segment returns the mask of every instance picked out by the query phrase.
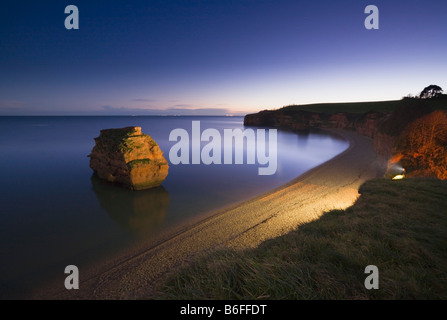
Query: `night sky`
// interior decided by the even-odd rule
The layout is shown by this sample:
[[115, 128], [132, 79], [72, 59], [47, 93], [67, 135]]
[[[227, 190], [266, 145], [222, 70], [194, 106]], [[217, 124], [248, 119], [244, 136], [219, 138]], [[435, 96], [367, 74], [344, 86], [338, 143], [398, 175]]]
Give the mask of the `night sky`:
[[[326, 0], [257, 1], [122, 1], [78, 1], [72, 0], [42, 1], [2, 0], [0, 7], [0, 115], [109, 115], [132, 114], [242, 114], [294, 104], [334, 102], [394, 100], [409, 94], [418, 94], [427, 85], [436, 84], [447, 90], [447, 0], [330, 1]], [[380, 9], [380, 30], [368, 30], [364, 27], [365, 7], [372, 4]], [[66, 30], [64, 8], [69, 5], [76, 5], [80, 11], [79, 30]]]

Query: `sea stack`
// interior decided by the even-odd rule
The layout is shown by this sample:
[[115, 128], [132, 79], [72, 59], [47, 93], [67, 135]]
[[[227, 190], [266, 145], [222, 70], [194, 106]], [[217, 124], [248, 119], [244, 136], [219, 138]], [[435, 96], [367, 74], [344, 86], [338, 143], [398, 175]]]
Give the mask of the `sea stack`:
[[133, 190], [139, 190], [151, 188], [159, 186], [168, 175], [169, 166], [159, 146], [149, 135], [143, 134], [140, 127], [128, 127], [119, 129], [106, 129], [100, 131], [100, 136], [95, 139], [95, 144], [90, 155], [90, 166], [101, 179], [118, 184]]

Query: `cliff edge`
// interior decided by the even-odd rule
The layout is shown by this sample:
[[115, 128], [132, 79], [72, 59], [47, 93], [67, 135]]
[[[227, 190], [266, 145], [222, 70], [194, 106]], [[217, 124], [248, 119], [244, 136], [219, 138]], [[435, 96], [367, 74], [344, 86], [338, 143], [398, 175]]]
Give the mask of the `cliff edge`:
[[[390, 106], [394, 105], [392, 112], [385, 112], [374, 110], [362, 113], [338, 112], [320, 112], [300, 109], [299, 106], [290, 106], [275, 110], [265, 110], [255, 114], [249, 114], [244, 117], [244, 126], [257, 126], [278, 127], [283, 129], [296, 131], [314, 129], [346, 129], [357, 132], [361, 135], [371, 138], [376, 152], [387, 166], [387, 171], [395, 167], [402, 171], [404, 167], [408, 176], [432, 177], [440, 179], [447, 179], [447, 102], [446, 98], [422, 99], [416, 99], [412, 98], [394, 102], [386, 102]], [[338, 105], [333, 105], [333, 109], [346, 107], [346, 103]], [[358, 102], [356, 106], [361, 110], [366, 108]], [[379, 102], [375, 107], [381, 107], [385, 103]], [[371, 103], [364, 105], [372, 107]]]

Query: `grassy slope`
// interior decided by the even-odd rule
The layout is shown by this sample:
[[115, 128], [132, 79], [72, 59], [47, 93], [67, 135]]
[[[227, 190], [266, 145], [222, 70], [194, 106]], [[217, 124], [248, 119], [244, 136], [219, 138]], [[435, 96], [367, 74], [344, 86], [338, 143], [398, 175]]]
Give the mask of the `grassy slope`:
[[391, 101], [369, 102], [341, 103], [328, 103], [304, 105], [293, 105], [282, 108], [282, 110], [301, 110], [325, 113], [347, 112], [348, 113], [365, 113], [369, 111], [391, 112], [395, 110], [396, 107], [404, 105], [418, 104], [422, 103], [428, 105], [436, 110], [447, 110], [447, 99], [434, 99], [432, 100], [399, 100]]
[[[241, 251], [226, 250], [217, 252], [185, 268], [160, 287], [161, 298], [168, 299], [364, 299], [447, 299], [447, 196], [447, 181], [416, 179], [397, 181], [379, 179], [366, 182], [361, 189], [362, 195], [355, 205], [344, 211], [332, 211], [286, 235], [266, 242], [256, 249]], [[380, 290], [366, 290], [364, 286], [366, 265], [377, 265], [380, 272]]]

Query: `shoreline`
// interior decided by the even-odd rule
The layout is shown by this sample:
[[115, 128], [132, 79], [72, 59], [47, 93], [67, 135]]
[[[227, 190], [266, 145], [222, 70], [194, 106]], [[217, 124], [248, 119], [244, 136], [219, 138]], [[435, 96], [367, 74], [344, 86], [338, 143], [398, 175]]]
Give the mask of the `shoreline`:
[[334, 130], [324, 130], [329, 133], [338, 135], [349, 141], [349, 146], [346, 150], [324, 163], [308, 171], [279, 187], [242, 202], [234, 204], [210, 214], [200, 220], [177, 229], [168, 236], [161, 237], [158, 241], [140, 245], [129, 254], [111, 260], [88, 270], [81, 276], [80, 289], [69, 291], [63, 288], [63, 276], [48, 287], [35, 292], [31, 298], [42, 299], [125, 299], [156, 298], [155, 285], [168, 274], [207, 253], [220, 248], [246, 249], [255, 247], [263, 241], [283, 235], [305, 223], [316, 219], [323, 213], [332, 209], [343, 209], [352, 205], [358, 196], [358, 189], [362, 183], [381, 174], [380, 160], [373, 149], [371, 139], [350, 131]]

